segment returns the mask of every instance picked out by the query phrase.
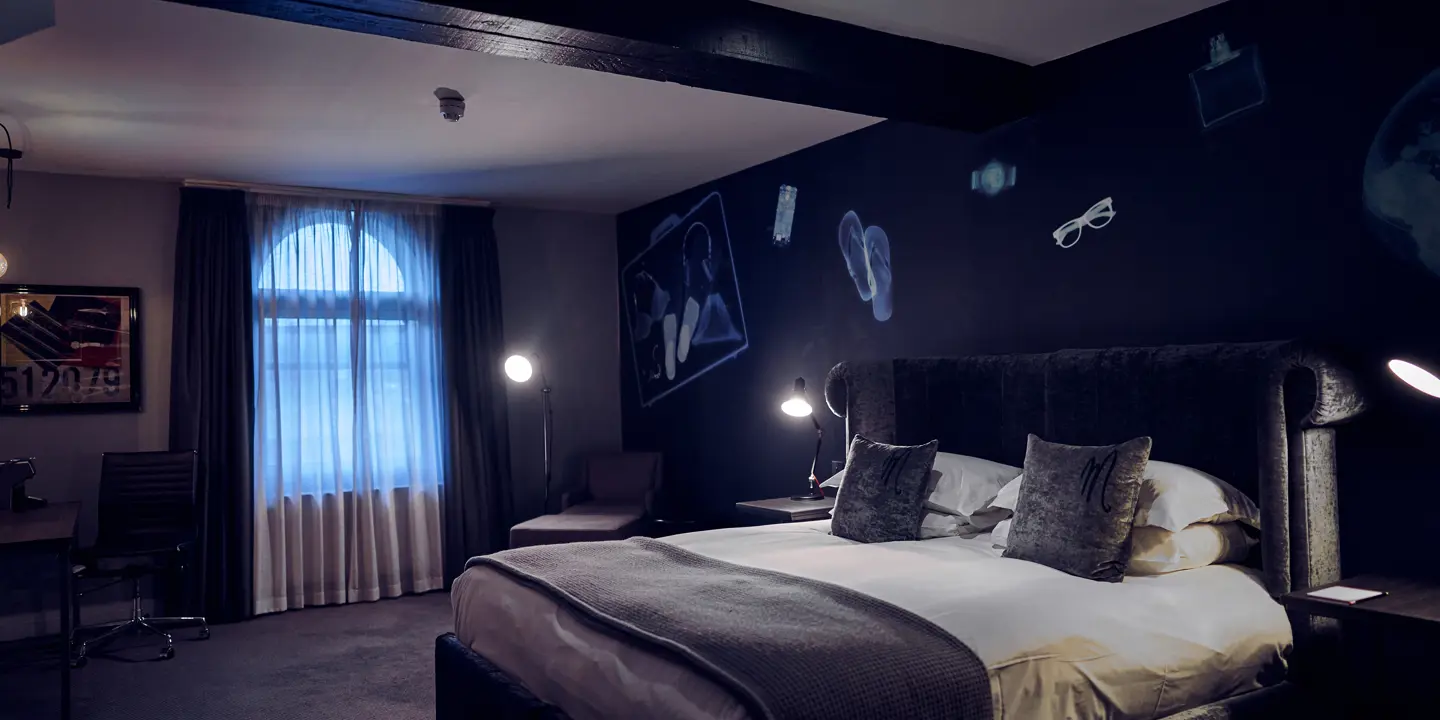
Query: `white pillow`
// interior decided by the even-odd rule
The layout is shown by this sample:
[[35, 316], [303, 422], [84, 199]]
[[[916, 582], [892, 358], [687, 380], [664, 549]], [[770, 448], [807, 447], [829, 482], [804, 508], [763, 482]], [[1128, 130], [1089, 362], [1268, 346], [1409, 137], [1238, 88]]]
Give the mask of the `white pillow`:
[[998, 547], [1006, 547], [1008, 542], [1008, 537], [1013, 522], [1013, 518], [1007, 518], [996, 525], [992, 531], [992, 544]]
[[942, 475], [927, 502], [927, 506], [934, 510], [956, 515], [969, 516], [985, 508], [1004, 485], [1022, 472], [1020, 468], [975, 457], [937, 451], [933, 468]]
[[[934, 488], [926, 501], [926, 506], [930, 511], [953, 515], [968, 516], [988, 507], [999, 489], [1022, 472], [1019, 468], [974, 457], [942, 452], [937, 452], [933, 468], [939, 475]], [[822, 487], [842, 487], [844, 470], [822, 483]]]
[[[1218, 524], [1196, 523], [1177, 533], [1154, 527], [1137, 527], [1132, 529], [1132, 545], [1126, 575], [1156, 575], [1220, 563], [1241, 563], [1258, 540], [1246, 533], [1240, 523]], [[1005, 519], [992, 530], [991, 541], [996, 547], [1006, 547], [1013, 519]]]
[[1156, 527], [1135, 527], [1132, 531], [1132, 545], [1126, 575], [1156, 575], [1221, 563], [1238, 563], [1243, 561], [1258, 540], [1246, 532], [1243, 525], [1234, 521], [1220, 524], [1195, 523], [1176, 533]]
[[[1138, 499], [1134, 523], [1136, 527], [1158, 527], [1177, 533], [1191, 524], [1241, 522], [1257, 529], [1261, 527], [1258, 507], [1245, 495], [1224, 481], [1200, 470], [1167, 462], [1150, 460], [1147, 465]], [[1014, 510], [1018, 501], [1023, 474], [1001, 488], [989, 507]]]
[[1152, 460], [1148, 464], [1137, 503], [1135, 526], [1153, 526], [1179, 533], [1191, 524], [1241, 522], [1261, 530], [1260, 510], [1251, 499], [1226, 482], [1207, 473], [1186, 466]]
[[919, 536], [921, 540], [955, 536], [960, 535], [968, 526], [964, 523], [964, 519], [956, 516], [928, 511], [922, 521]]

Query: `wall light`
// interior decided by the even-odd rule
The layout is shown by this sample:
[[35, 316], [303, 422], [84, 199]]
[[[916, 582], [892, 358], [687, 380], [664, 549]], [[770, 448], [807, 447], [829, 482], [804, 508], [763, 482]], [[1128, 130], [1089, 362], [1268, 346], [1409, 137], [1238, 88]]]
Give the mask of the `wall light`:
[[1440, 378], [1424, 368], [1404, 360], [1392, 359], [1387, 364], [1390, 371], [1403, 381], [1412, 387], [1430, 396], [1440, 398]]

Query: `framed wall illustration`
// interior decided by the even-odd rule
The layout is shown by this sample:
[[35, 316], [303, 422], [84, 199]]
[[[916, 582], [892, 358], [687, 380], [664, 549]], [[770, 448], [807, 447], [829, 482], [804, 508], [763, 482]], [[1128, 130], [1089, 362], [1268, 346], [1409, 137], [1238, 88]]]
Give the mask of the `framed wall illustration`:
[[0, 414], [75, 412], [138, 411], [141, 403], [141, 380], [138, 288], [0, 284]]
[[621, 269], [621, 289], [627, 320], [631, 329], [631, 349], [642, 406], [647, 407], [750, 347], [721, 194], [711, 192], [683, 216], [670, 215], [651, 231], [650, 244]]

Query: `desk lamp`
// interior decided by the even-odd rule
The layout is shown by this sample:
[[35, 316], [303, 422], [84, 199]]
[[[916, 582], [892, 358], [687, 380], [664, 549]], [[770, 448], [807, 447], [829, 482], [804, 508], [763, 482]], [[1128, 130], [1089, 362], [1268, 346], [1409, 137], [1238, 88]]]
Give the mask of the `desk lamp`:
[[1435, 397], [1440, 397], [1440, 379], [1429, 371], [1415, 364], [1399, 359], [1391, 359], [1387, 365], [1389, 370], [1408, 385], [1428, 395]]
[[815, 470], [823, 441], [823, 430], [813, 413], [813, 409], [807, 398], [804, 378], [797, 378], [794, 383], [794, 389], [792, 395], [782, 403], [781, 408], [785, 414], [795, 417], [804, 417], [809, 416], [817, 434], [817, 441], [809, 479], [809, 493], [805, 495], [790, 496], [792, 500], [823, 500], [825, 497]]

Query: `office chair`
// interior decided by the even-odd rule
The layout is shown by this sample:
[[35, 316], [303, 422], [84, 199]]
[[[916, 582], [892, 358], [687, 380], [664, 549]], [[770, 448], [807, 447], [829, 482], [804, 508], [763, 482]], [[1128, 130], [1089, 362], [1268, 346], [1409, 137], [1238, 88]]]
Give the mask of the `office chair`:
[[[134, 629], [161, 637], [166, 642], [159, 659], [170, 659], [174, 655], [173, 638], [165, 629], [181, 627], [199, 627], [199, 639], [209, 638], [208, 625], [204, 617], [150, 617], [143, 612], [140, 578], [167, 575], [182, 577], [197, 531], [196, 489], [197, 456], [194, 451], [164, 452], [103, 453], [102, 457], [98, 535], [95, 547], [81, 554], [74, 568], [77, 589], [83, 579], [102, 578], [112, 581], [76, 594], [74, 628], [70, 641], [73, 667], [83, 667], [91, 651]], [[83, 627], [79, 623], [79, 599], [83, 595], [127, 580], [132, 584], [132, 616], [126, 621]], [[81, 631], [103, 631], [95, 638], [76, 643]]]

